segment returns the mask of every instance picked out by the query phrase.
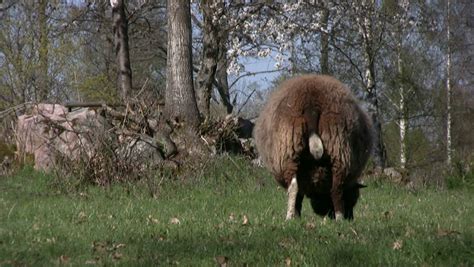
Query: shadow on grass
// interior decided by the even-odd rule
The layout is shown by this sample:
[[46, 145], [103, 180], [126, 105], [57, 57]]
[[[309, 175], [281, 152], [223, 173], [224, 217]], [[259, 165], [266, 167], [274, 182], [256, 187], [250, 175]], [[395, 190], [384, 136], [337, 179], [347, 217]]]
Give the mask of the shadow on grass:
[[[173, 264], [213, 264], [218, 256], [223, 256], [233, 265], [254, 264], [285, 264], [289, 258], [296, 265], [347, 266], [353, 266], [366, 265], [370, 266], [391, 265], [407, 266], [425, 263], [437, 265], [472, 265], [474, 261], [472, 249], [474, 242], [471, 234], [448, 237], [434, 237], [430, 240], [423, 235], [412, 238], [402, 239], [404, 243], [398, 248], [393, 248], [393, 241], [397, 238], [388, 236], [371, 236], [369, 232], [361, 234], [365, 236], [351, 236], [349, 231], [340, 232], [331, 230], [326, 227], [320, 232], [316, 229], [307, 230], [299, 224], [291, 224], [288, 228], [254, 227], [253, 231], [245, 228], [230, 233], [214, 234], [193, 233], [192, 235], [178, 231], [167, 236], [159, 233], [150, 233], [146, 236], [130, 237], [129, 241], [134, 241], [133, 247], [137, 248], [136, 260], [140, 265]], [[375, 226], [377, 233], [390, 233], [390, 225]]]

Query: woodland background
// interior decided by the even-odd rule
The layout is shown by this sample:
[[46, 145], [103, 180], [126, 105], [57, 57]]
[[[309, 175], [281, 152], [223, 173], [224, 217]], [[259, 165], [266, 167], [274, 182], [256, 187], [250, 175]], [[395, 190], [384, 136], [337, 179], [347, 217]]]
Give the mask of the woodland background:
[[[93, 265], [198, 265], [365, 266], [474, 266], [474, 133], [474, 2], [470, 0], [251, 1], [41, 0], [0, 1], [0, 266]], [[328, 73], [348, 84], [370, 115], [376, 130], [376, 147], [362, 179], [365, 185], [355, 211], [355, 221], [334, 222], [315, 215], [305, 200], [301, 220], [284, 221], [286, 194], [273, 180], [269, 172], [256, 164], [250, 136], [251, 124], [269, 95], [283, 79], [304, 73]], [[18, 155], [16, 123], [46, 103], [86, 103], [96, 103], [94, 108], [76, 110], [73, 115], [95, 113], [104, 127], [88, 128], [81, 124], [70, 132], [61, 124], [42, 119], [30, 124], [48, 132], [60, 132], [89, 138], [78, 156], [67, 149], [49, 172], [34, 170], [29, 162], [12, 162]], [[128, 143], [153, 144], [143, 151], [151, 155], [127, 153], [134, 149]], [[152, 168], [150, 156], [158, 162]]]
[[[255, 118], [269, 93], [285, 78], [304, 73], [321, 73], [333, 75], [351, 87], [371, 116], [377, 135], [371, 166], [377, 168], [396, 167], [432, 180], [441, 169], [455, 167], [464, 172], [472, 170], [474, 143], [474, 5], [470, 0], [358, 1], [167, 1], [87, 1], [83, 0], [57, 1], [7, 1], [0, 3], [0, 108], [2, 116], [2, 143], [12, 143], [12, 111], [21, 114], [25, 103], [57, 103], [98, 101], [108, 103], [127, 103], [134, 99], [146, 99], [150, 109], [158, 109], [166, 119], [184, 122], [187, 127], [196, 128], [207, 119], [219, 119], [230, 113], [248, 119]], [[256, 71], [247, 70], [246, 65], [250, 61], [271, 64]], [[271, 74], [273, 80], [264, 79]]]

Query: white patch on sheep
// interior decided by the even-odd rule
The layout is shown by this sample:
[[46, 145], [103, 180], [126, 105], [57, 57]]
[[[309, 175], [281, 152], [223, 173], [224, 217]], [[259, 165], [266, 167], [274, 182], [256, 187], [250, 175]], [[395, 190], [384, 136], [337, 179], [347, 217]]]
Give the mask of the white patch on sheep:
[[289, 220], [294, 218], [296, 214], [296, 199], [298, 191], [298, 186], [296, 177], [297, 176], [293, 177], [290, 184], [288, 188], [288, 207], [287, 211], [286, 220]]
[[309, 138], [309, 148], [310, 152], [313, 156], [316, 159], [320, 159], [322, 156], [324, 152], [324, 149], [322, 141], [319, 136], [315, 133], [312, 133], [310, 137]]

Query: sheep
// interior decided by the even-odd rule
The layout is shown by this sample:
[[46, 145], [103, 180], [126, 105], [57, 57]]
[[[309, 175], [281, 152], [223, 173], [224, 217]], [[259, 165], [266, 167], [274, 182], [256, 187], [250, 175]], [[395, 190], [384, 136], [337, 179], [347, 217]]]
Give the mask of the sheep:
[[372, 126], [366, 113], [362, 110], [357, 101], [346, 86], [333, 77], [322, 75], [305, 75], [287, 80], [273, 93], [261, 112], [256, 122], [254, 133], [256, 147], [264, 166], [268, 168], [277, 182], [287, 190], [288, 195], [287, 220], [300, 216], [304, 195], [310, 199], [312, 208], [316, 214], [338, 220], [345, 219], [353, 220], [353, 209], [359, 197], [359, 189], [366, 186], [359, 184], [358, 179], [362, 172], [369, 157], [372, 147]]

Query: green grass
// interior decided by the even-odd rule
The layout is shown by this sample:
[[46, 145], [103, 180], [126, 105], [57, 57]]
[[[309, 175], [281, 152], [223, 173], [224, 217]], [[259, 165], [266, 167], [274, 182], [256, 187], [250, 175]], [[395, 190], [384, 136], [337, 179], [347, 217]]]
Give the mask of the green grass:
[[[253, 167], [244, 159], [222, 157], [196, 177], [189, 177], [185, 182], [174, 180], [164, 180], [156, 198], [151, 197], [146, 184], [119, 185], [108, 188], [85, 187], [74, 193], [64, 193], [52, 185], [52, 177], [26, 169], [11, 177], [0, 177], [0, 266], [20, 265], [35, 266], [68, 265], [80, 266], [90, 264], [136, 266], [173, 265], [213, 266], [225, 257], [230, 265], [270, 266], [274, 265], [313, 266], [387, 266], [474, 266], [474, 193], [472, 189], [441, 190], [426, 188], [415, 192], [384, 183], [371, 183], [363, 192], [355, 211], [355, 220], [351, 222], [336, 222], [323, 219], [313, 214], [307, 200], [304, 202], [302, 218], [288, 222], [284, 221], [286, 195], [263, 169]], [[243, 224], [244, 216], [248, 217], [249, 223]], [[171, 223], [174, 218], [179, 219], [179, 224]]]

